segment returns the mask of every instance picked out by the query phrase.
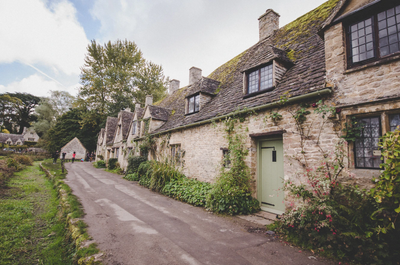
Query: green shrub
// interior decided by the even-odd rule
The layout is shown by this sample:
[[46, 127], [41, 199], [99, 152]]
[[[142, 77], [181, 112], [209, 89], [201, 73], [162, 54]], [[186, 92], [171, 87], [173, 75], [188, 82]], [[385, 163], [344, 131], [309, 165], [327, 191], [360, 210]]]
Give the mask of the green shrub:
[[141, 163], [147, 161], [147, 158], [142, 156], [131, 156], [129, 157], [128, 158], [128, 164], [126, 172], [126, 174], [130, 174], [135, 173], [137, 172], [139, 167]]
[[139, 178], [138, 173], [131, 173], [133, 174], [128, 174], [124, 176], [124, 178], [130, 181], [139, 181]]
[[151, 165], [150, 183], [149, 188], [155, 191], [161, 191], [166, 184], [172, 180], [176, 179], [180, 179], [184, 177], [185, 177], [181, 172], [172, 165], [168, 163], [164, 163], [156, 161], [151, 161], [150, 165]]
[[104, 160], [100, 160], [96, 162], [95, 161], [93, 165], [95, 166], [93, 167], [100, 168], [106, 168], [106, 164]]
[[211, 189], [211, 183], [202, 182], [197, 180], [184, 177], [184, 178], [170, 180], [164, 187], [162, 190], [162, 193], [170, 197], [181, 201], [186, 202], [195, 206], [199, 206], [204, 207], [206, 203], [206, 198], [208, 193]]
[[256, 212], [260, 210], [259, 201], [251, 196], [250, 179], [250, 172], [249, 167], [245, 164], [245, 159], [248, 154], [248, 151], [244, 143], [243, 136], [235, 133], [235, 123], [239, 120], [235, 119], [227, 119], [225, 122], [228, 142], [229, 146], [229, 159], [231, 162], [231, 166], [229, 170], [226, 170], [222, 165], [220, 174], [207, 197], [206, 207], [214, 212], [221, 213], [226, 213], [231, 215], [240, 214], [247, 214]]
[[19, 163], [23, 165], [27, 165], [29, 166], [33, 165], [33, 162], [31, 157], [24, 155], [17, 155], [13, 157], [15, 158], [14, 159]]
[[7, 167], [9, 168], [13, 168], [17, 171], [19, 171], [21, 168], [21, 164], [18, 163], [17, 160], [16, 160], [13, 158], [8, 158], [7, 161]]
[[115, 169], [117, 167], [117, 163], [118, 159], [116, 158], [110, 158], [108, 162], [108, 169], [111, 170]]
[[138, 169], [137, 173], [139, 181], [139, 184], [145, 187], [149, 187], [150, 185], [151, 174], [152, 170], [151, 165], [151, 161], [149, 161], [141, 163]]

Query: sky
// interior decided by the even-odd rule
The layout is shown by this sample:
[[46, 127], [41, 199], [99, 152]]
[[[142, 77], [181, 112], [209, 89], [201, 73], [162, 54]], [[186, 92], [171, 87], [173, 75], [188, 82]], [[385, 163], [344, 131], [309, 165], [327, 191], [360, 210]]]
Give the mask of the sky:
[[258, 42], [258, 18], [269, 8], [280, 14], [280, 28], [322, 4], [326, 0], [150, 0], [0, 0], [0, 93], [13, 92], [29, 93], [41, 97], [50, 97], [49, 91], [66, 91], [76, 97], [80, 86], [80, 75], [89, 42], [93, 40], [100, 44], [126, 39], [135, 42], [142, 52], [145, 59], [163, 66], [165, 77], [180, 80], [180, 87], [188, 85], [189, 69], [193, 66], [200, 68], [203, 76], [207, 76], [218, 67]]

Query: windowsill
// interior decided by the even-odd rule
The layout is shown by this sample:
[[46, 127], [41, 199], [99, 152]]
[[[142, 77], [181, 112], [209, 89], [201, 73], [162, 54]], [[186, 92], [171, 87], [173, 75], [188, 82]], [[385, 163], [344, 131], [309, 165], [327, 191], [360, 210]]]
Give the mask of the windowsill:
[[200, 111], [196, 111], [194, 112], [193, 112], [185, 114], [185, 116], [187, 116], [198, 113]]
[[345, 70], [344, 74], [348, 74], [366, 69], [368, 68], [377, 66], [389, 63], [400, 59], [400, 53], [396, 53], [396, 54], [388, 56], [366, 64], [350, 68], [346, 70]]
[[255, 96], [268, 92], [269, 92], [275, 89], [274, 85], [273, 87], [272, 87], [259, 91], [244, 95], [243, 98], [244, 99], [245, 99]]

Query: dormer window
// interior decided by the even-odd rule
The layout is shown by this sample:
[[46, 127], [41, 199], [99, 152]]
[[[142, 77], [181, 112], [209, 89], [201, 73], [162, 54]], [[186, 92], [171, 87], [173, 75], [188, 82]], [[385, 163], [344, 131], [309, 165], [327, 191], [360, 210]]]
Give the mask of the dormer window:
[[136, 133], [137, 122], [135, 121], [133, 121], [132, 126], [132, 135], [135, 135]]
[[273, 64], [269, 64], [269, 65], [261, 67], [254, 71], [248, 73], [247, 78], [247, 94], [251, 94], [263, 91], [267, 91], [273, 88]]
[[198, 112], [200, 107], [200, 95], [198, 94], [193, 96], [192, 96], [188, 98], [188, 114]]
[[360, 65], [377, 60], [383, 57], [400, 52], [400, 4], [398, 6], [376, 12], [365, 17], [361, 20], [350, 22], [347, 29], [348, 51], [349, 56], [348, 61], [348, 66], [351, 67]]

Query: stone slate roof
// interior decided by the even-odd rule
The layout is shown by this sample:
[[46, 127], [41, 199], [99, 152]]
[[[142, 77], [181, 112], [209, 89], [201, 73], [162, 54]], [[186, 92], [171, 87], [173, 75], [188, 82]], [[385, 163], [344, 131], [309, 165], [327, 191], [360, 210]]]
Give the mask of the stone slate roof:
[[106, 126], [106, 145], [111, 144], [113, 143], [116, 130], [118, 122], [118, 118], [114, 117], [107, 117]]
[[251, 58], [246, 62], [245, 62], [243, 68], [242, 66], [241, 72], [243, 72], [251, 69], [266, 63], [268, 63], [275, 59], [279, 61], [288, 67], [292, 66], [293, 62], [288, 58], [286, 52], [271, 45], [270, 41], [266, 40], [263, 44], [264, 45], [256, 45], [253, 50]]
[[138, 120], [143, 118], [144, 112], [144, 108], [136, 108], [135, 111], [137, 114], [137, 118]]
[[[161, 132], [181, 126], [209, 119], [230, 113], [238, 109], [255, 107], [279, 100], [281, 95], [286, 92], [291, 96], [296, 96], [323, 89], [325, 88], [325, 62], [324, 43], [318, 34], [323, 22], [330, 16], [339, 0], [331, 0], [276, 31], [273, 35], [260, 41], [256, 44], [218, 68], [207, 77], [220, 82], [218, 92], [209, 103], [204, 106], [197, 114], [185, 115], [185, 98], [192, 93], [190, 87], [181, 88], [165, 98], [158, 106], [171, 109], [173, 114], [169, 117], [168, 121], [155, 132]], [[243, 98], [243, 71], [247, 69], [261, 64], [272, 59], [279, 60], [288, 64], [288, 69], [274, 90], [247, 98]]]
[[6, 140], [11, 139], [13, 145], [19, 140], [21, 140], [22, 143], [24, 143], [24, 138], [22, 134], [12, 134], [0, 133], [0, 141], [1, 143], [5, 143]]
[[134, 113], [126, 111], [122, 111], [121, 115], [122, 123], [122, 139], [126, 140], [126, 138], [127, 138], [131, 122], [132, 122]]
[[164, 121], [167, 121], [170, 115], [171, 111], [167, 109], [158, 106], [154, 106], [150, 105], [148, 106], [149, 108], [150, 114], [152, 118], [152, 119]]
[[217, 89], [220, 84], [220, 82], [206, 77], [202, 77], [199, 81], [189, 86], [187, 96], [191, 96], [192, 95], [200, 92], [212, 95], [216, 92]]

